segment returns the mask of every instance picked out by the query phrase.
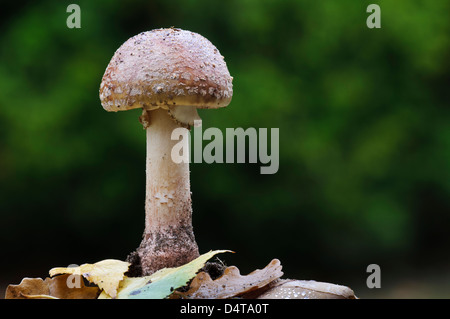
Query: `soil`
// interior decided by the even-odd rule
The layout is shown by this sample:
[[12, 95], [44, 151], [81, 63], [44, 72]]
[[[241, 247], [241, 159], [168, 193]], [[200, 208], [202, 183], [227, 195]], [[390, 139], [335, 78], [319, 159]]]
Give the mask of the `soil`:
[[142, 277], [142, 268], [140, 260], [140, 257], [136, 250], [127, 256], [126, 261], [130, 263], [129, 270], [124, 274], [128, 277]]

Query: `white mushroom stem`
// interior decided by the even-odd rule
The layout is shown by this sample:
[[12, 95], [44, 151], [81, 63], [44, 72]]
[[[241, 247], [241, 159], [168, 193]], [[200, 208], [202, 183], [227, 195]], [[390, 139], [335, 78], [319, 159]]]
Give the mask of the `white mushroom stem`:
[[[172, 148], [180, 140], [171, 140], [171, 136], [174, 129], [181, 127], [176, 121], [172, 119], [167, 110], [159, 109], [151, 111], [144, 111], [142, 121], [147, 130], [146, 190], [145, 213], [145, 229], [143, 239], [138, 251], [144, 276], [164, 267], [175, 267], [186, 263], [196, 258], [199, 254], [192, 227], [192, 213], [189, 174], [189, 163], [175, 163], [171, 157]], [[184, 150], [188, 150], [188, 132], [184, 131], [187, 136], [183, 136], [183, 140], [186, 144]]]

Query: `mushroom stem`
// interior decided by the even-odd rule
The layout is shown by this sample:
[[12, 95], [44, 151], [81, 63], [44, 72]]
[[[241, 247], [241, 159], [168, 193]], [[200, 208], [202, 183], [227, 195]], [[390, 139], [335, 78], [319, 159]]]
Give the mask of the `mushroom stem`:
[[[172, 131], [181, 126], [171, 118], [167, 110], [161, 109], [151, 111], [147, 111], [146, 128], [147, 134], [146, 187], [145, 214], [145, 229], [142, 242], [137, 251], [139, 256], [142, 269], [142, 275], [148, 275], [164, 267], [176, 267], [195, 259], [199, 254], [193, 231], [190, 184], [189, 179], [189, 162], [176, 164], [171, 157], [172, 147], [181, 141], [171, 139]], [[186, 130], [182, 140], [186, 144], [183, 150], [188, 150], [188, 134]]]

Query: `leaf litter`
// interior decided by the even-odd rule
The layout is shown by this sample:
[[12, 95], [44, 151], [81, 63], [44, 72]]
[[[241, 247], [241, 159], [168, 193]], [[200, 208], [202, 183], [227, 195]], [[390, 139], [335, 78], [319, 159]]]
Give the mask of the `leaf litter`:
[[[219, 253], [233, 252], [228, 250], [215, 250], [204, 254], [186, 264], [179, 267], [161, 269], [149, 276], [139, 277], [129, 277], [125, 275], [130, 267], [128, 262], [112, 259], [108, 259], [92, 264], [84, 264], [78, 267], [54, 268], [50, 270], [50, 278], [24, 278], [19, 285], [8, 285], [4, 299], [165, 299], [227, 299], [232, 298], [255, 299], [320, 299], [339, 298], [352, 299], [357, 298], [349, 287], [320, 282], [285, 279], [280, 279], [283, 275], [281, 263], [278, 259], [273, 259], [264, 269], [258, 269], [246, 275], [241, 275], [239, 269], [235, 266], [224, 267], [223, 273], [218, 275], [206, 272], [208, 268], [207, 261]], [[91, 284], [86, 286], [82, 278]]]

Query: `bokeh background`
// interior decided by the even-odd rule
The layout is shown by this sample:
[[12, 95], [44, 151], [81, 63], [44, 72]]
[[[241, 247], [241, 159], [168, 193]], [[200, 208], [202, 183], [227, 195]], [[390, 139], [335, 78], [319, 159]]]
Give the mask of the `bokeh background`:
[[[201, 33], [220, 49], [234, 78], [234, 98], [227, 109], [201, 111], [204, 127], [280, 128], [280, 165], [277, 175], [259, 175], [260, 164], [191, 164], [191, 186], [193, 194], [194, 230], [202, 253], [214, 249], [231, 249], [237, 252], [218, 257], [229, 265], [237, 265], [243, 274], [264, 266], [273, 258], [281, 259], [286, 278], [311, 279], [349, 285], [362, 298], [450, 298], [450, 127], [449, 123], [450, 9], [449, 1], [259, 0], [233, 0], [29, 1], [2, 3], [0, 30], [0, 295], [8, 283], [19, 283], [22, 277], [45, 277], [50, 268], [114, 258], [123, 259], [139, 245], [144, 225], [145, 159], [145, 133], [138, 121], [139, 111], [106, 113], [100, 105], [98, 91], [103, 72], [116, 49], [128, 38], [143, 31], [172, 26]], [[373, 262], [381, 267], [381, 289], [366, 288], [366, 267]], [[382, 29], [368, 29], [366, 7], [371, 3], [380, 4]], [[81, 29], [68, 29], [66, 7], [73, 2], [81, 6]]]

